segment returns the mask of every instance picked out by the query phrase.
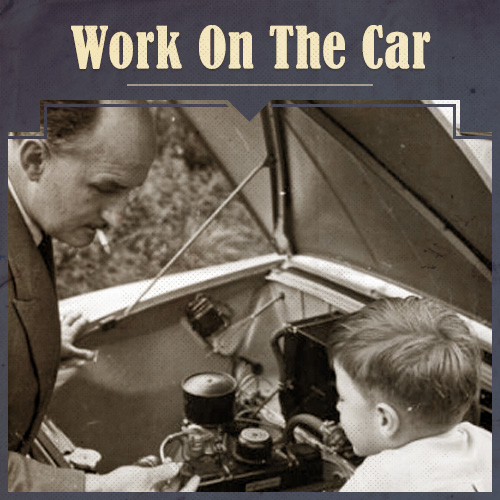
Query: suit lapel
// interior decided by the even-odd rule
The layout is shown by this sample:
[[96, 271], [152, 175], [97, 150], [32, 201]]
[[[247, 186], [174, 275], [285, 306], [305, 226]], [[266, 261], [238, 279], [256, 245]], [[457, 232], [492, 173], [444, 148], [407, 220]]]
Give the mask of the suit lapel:
[[40, 386], [40, 401], [44, 402], [51, 393], [57, 371], [60, 355], [60, 327], [56, 291], [46, 265], [27, 228], [14, 200], [9, 193], [8, 204], [9, 233], [8, 242], [8, 258], [14, 284], [15, 296], [11, 298], [13, 304], [17, 311], [22, 322], [30, 347]]

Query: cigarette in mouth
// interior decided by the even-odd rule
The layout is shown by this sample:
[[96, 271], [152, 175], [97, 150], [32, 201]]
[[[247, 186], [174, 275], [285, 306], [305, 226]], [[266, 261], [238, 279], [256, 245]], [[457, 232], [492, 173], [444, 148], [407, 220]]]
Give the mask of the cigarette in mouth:
[[101, 229], [97, 229], [96, 232], [97, 237], [99, 242], [106, 254], [111, 254], [111, 249], [107, 238], [105, 234]]

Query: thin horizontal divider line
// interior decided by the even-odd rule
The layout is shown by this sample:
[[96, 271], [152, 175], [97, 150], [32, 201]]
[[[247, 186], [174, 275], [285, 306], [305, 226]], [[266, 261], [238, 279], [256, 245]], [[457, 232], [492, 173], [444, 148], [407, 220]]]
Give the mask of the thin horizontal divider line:
[[370, 87], [375, 84], [360, 84], [356, 83], [350, 84], [339, 84], [335, 83], [323, 84], [266, 84], [205, 84], [169, 83], [154, 83], [150, 84], [134, 83], [130, 83], [126, 86], [137, 87], [209, 87], [350, 87]]

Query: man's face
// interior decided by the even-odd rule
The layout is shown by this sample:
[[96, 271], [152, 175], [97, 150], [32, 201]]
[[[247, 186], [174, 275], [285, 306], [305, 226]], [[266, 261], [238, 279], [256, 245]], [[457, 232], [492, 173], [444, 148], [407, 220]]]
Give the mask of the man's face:
[[337, 405], [337, 409], [340, 414], [340, 423], [353, 447], [354, 452], [359, 456], [366, 456], [378, 453], [386, 447], [381, 441], [379, 430], [377, 423], [376, 406], [374, 402], [366, 398], [361, 390], [348, 374], [336, 360], [334, 360], [334, 368], [336, 376], [336, 384], [339, 397]]
[[29, 206], [30, 214], [46, 233], [77, 248], [87, 245], [94, 239], [96, 229], [119, 223], [119, 213], [124, 207], [130, 190], [142, 184], [146, 178], [155, 153], [154, 131], [145, 109], [129, 108], [101, 108], [98, 120], [92, 130], [83, 132], [71, 139], [69, 143], [51, 152], [44, 160], [42, 174], [32, 188]]

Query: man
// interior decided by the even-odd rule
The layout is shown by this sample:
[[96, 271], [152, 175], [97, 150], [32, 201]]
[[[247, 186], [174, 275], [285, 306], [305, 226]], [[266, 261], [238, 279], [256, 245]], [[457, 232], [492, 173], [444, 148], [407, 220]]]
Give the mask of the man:
[[[60, 106], [47, 108], [47, 139], [39, 139], [29, 136], [9, 140], [8, 260], [9, 272], [8, 298], [9, 354], [9, 448], [8, 473], [9, 491], [155, 491], [178, 474], [178, 464], [165, 464], [154, 468], [123, 467], [104, 475], [88, 474], [71, 469], [58, 469], [37, 462], [26, 456], [38, 432], [54, 387], [61, 355], [86, 358], [93, 353], [73, 347], [71, 341], [85, 325], [85, 320], [77, 315], [63, 320], [63, 346], [61, 350], [61, 336], [50, 238], [54, 237], [74, 247], [81, 247], [92, 243], [97, 230], [117, 223], [129, 191], [144, 182], [155, 153], [154, 131], [148, 110], [140, 107], [61, 107], [59, 101], [49, 101]], [[187, 486], [186, 491], [194, 491], [196, 480]], [[41, 102], [41, 125], [43, 129], [43, 107], [46, 102]], [[89, 104], [89, 101], [72, 101], [72, 104]]]

